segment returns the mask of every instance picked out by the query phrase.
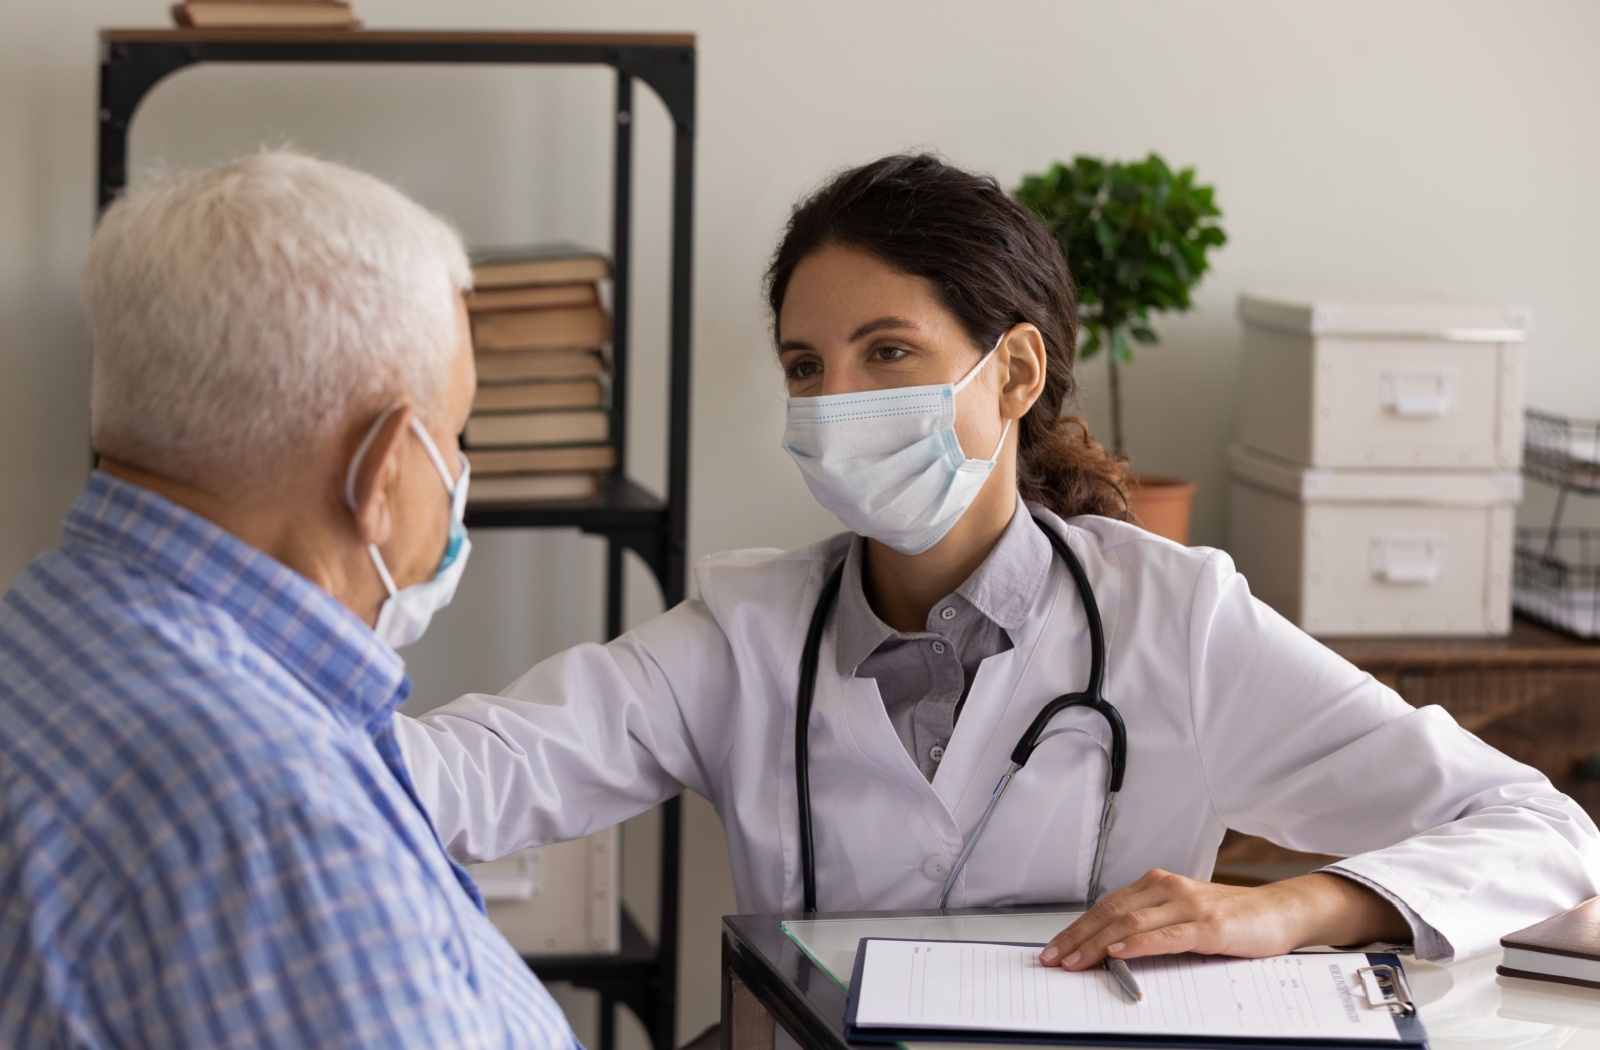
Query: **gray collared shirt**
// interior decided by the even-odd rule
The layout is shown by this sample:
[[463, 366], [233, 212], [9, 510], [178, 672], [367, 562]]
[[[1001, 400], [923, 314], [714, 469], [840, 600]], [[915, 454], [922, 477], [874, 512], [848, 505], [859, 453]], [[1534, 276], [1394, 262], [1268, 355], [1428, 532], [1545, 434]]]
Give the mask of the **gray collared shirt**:
[[931, 782], [937, 770], [972, 681], [982, 660], [1013, 648], [1009, 633], [1022, 625], [1049, 573], [1052, 549], [1019, 496], [1015, 515], [983, 564], [951, 594], [932, 605], [924, 632], [901, 633], [884, 623], [871, 608], [863, 589], [864, 540], [857, 536], [847, 555], [838, 604], [836, 649], [839, 673], [876, 679], [891, 725], [914, 763]]

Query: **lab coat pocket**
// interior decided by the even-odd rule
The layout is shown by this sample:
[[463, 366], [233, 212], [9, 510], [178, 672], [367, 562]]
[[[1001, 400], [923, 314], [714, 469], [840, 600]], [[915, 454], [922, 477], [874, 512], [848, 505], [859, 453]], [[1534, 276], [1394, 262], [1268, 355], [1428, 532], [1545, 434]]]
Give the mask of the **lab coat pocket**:
[[1025, 766], [1015, 776], [968, 863], [963, 904], [974, 906], [1081, 902], [1086, 898], [1109, 767], [1110, 741], [1102, 719], [1095, 712], [1078, 709], [1066, 711], [1055, 720]]

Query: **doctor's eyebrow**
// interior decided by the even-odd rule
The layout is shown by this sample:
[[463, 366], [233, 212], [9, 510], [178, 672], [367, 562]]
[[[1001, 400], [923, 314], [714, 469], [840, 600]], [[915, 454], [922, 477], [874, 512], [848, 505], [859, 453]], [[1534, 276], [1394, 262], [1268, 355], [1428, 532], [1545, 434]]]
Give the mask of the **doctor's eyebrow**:
[[[887, 315], [866, 322], [857, 327], [849, 336], [848, 342], [855, 343], [881, 331], [919, 331], [919, 326], [910, 320], [892, 315]], [[780, 353], [791, 351], [815, 349], [811, 344], [798, 340], [782, 340], [776, 349]]]

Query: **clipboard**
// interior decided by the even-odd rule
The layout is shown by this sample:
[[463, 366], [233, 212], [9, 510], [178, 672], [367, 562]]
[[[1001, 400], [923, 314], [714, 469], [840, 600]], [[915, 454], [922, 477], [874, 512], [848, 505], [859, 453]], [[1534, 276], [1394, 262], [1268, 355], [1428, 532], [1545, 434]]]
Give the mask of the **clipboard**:
[[[1105, 1032], [1090, 1030], [1010, 1031], [985, 1028], [894, 1027], [883, 1025], [861, 1026], [857, 1021], [869, 944], [875, 941], [912, 941], [908, 938], [862, 938], [858, 945], [844, 1016], [844, 1033], [848, 1041], [873, 1044], [916, 1042], [991, 1043], [997, 1045], [1072, 1045], [1163, 1048], [1203, 1050], [1262, 1050], [1268, 1046], [1312, 1050], [1371, 1050], [1376, 1047], [1397, 1050], [1424, 1050], [1429, 1044], [1399, 958], [1391, 953], [1366, 953], [1366, 965], [1354, 971], [1363, 977], [1363, 989], [1353, 993], [1364, 1009], [1385, 1011], [1392, 1019], [1399, 1039], [1298, 1037], [1275, 1033], [1260, 1036]], [[1042, 949], [1044, 944], [1024, 944], [1017, 942], [990, 942], [1011, 947]], [[1294, 953], [1309, 959], [1321, 953]], [[1379, 997], [1375, 1002], [1370, 997], [1374, 987]]]

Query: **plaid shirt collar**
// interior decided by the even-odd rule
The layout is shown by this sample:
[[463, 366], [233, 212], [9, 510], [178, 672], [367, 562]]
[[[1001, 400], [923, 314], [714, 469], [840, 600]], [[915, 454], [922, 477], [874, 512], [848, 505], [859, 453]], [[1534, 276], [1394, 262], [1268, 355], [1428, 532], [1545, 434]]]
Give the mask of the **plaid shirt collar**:
[[205, 519], [144, 488], [97, 471], [93, 473], [66, 518], [63, 548], [96, 548], [137, 569], [161, 576], [228, 613], [258, 645], [300, 680], [337, 715], [372, 735], [388, 724], [393, 711], [408, 698], [410, 687], [402, 658], [377, 638], [372, 629], [326, 592], [301, 575]]

